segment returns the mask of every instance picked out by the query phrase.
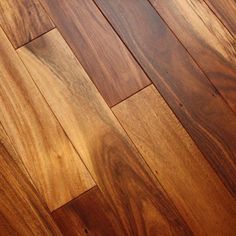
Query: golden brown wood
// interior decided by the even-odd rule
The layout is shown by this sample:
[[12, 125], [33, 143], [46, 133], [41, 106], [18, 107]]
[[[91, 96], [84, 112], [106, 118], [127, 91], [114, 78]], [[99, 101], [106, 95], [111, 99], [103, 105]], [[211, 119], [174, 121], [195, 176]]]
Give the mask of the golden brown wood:
[[0, 236], [13, 235], [40, 235], [44, 236], [49, 235], [62, 235], [41, 201], [38, 197], [21, 162], [10, 142], [0, 123]]
[[236, 36], [236, 1], [234, 0], [204, 0], [208, 5], [214, 12], [229, 30], [233, 35], [235, 38]]
[[57, 210], [52, 213], [54, 219], [60, 228], [64, 236], [75, 236], [80, 235], [84, 236], [88, 235], [105, 236], [120, 236], [124, 234], [123, 230], [120, 229], [120, 225], [118, 220], [116, 216], [111, 210], [109, 206], [105, 200], [97, 186], [94, 187], [83, 194], [66, 205]]
[[212, 11], [208, 7], [203, 0], [150, 0], [156, 9], [190, 53], [206, 74], [234, 111], [236, 114], [236, 38], [233, 37]]
[[116, 215], [123, 229], [123, 235], [182, 235], [191, 234], [191, 231], [165, 193], [162, 188], [125, 133], [87, 75], [70, 50], [68, 46], [60, 35], [57, 30], [53, 30], [18, 50], [19, 54], [29, 70], [39, 88], [45, 97], [82, 158], [87, 167], [90, 171], [103, 194], [104, 197]]
[[21, 46], [42, 34], [48, 31], [54, 27], [52, 23], [42, 7], [38, 1], [39, 0], [0, 0], [0, 24], [3, 29], [8, 37], [15, 48], [17, 48]]
[[0, 120], [16, 149], [21, 157], [37, 188], [44, 198], [51, 210], [59, 207], [94, 185], [94, 183], [82, 162], [53, 114], [32, 80], [18, 56], [1, 30], [0, 31], [0, 102], [1, 106], [0, 113]]
[[110, 107], [113, 106], [149, 84], [150, 82], [127, 49], [98, 9], [95, 5], [92, 0], [41, 0], [44, 6], [50, 14], [59, 30], [68, 43], [90, 77]]
[[158, 92], [153, 86], [150, 86], [114, 107], [112, 109], [148, 164], [151, 168], [170, 197], [193, 231], [194, 235], [233, 235], [236, 231], [236, 205], [235, 200], [229, 193], [191, 139]]
[[[94, 0], [98, 5], [128, 47], [139, 62], [154, 84], [186, 129], [222, 180], [236, 198], [236, 147], [235, 143], [236, 137], [236, 116], [219, 93], [200, 69], [183, 46], [171, 31], [152, 6], [148, 1], [138, 0]], [[233, 97], [236, 94], [234, 85], [236, 80], [229, 75], [227, 79], [223, 79], [225, 75], [222, 69], [225, 65], [220, 63], [216, 68], [218, 75], [222, 75], [222, 82]], [[196, 49], [202, 51], [201, 56], [206, 57], [205, 63], [208, 67], [215, 63], [208, 56], [208, 48], [200, 45]], [[186, 37], [187, 32], [191, 31], [191, 27], [189, 24], [183, 33]], [[157, 2], [163, 2], [163, 7], [167, 7], [170, 0]], [[174, 16], [179, 8], [173, 8], [173, 14]], [[197, 39], [187, 37], [190, 43]], [[212, 52], [213, 57], [220, 55], [216, 52]], [[180, 11], [178, 16], [181, 17], [184, 12]], [[176, 16], [172, 21], [177, 21], [179, 18]], [[233, 84], [227, 82], [229, 78]], [[219, 48], [225, 47], [219, 44]], [[186, 2], [185, 0], [180, 3]]]

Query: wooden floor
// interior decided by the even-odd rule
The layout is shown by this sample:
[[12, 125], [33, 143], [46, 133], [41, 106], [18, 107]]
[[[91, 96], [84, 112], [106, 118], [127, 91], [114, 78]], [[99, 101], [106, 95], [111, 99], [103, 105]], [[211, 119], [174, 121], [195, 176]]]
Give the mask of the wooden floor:
[[0, 0], [0, 236], [16, 235], [115, 236], [142, 236], [183, 235], [236, 236], [236, 4], [234, 0]]

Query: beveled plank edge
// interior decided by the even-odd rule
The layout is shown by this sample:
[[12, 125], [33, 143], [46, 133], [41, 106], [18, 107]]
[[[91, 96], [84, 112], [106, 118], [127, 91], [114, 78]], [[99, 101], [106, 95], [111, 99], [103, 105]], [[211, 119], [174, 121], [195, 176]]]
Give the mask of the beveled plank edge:
[[82, 196], [86, 194], [94, 189], [98, 188], [100, 191], [100, 189], [96, 183], [94, 183], [96, 184], [92, 187], [88, 189], [74, 198], [63, 205], [62, 205], [59, 207], [51, 211], [52, 214], [56, 212], [56, 211], [68, 206], [72, 203], [78, 199]]
[[229, 26], [227, 25], [221, 17], [221, 16], [217, 14], [217, 13], [214, 9], [210, 2], [207, 2], [207, 0], [203, 0], [208, 7], [218, 19], [224, 27], [229, 33], [229, 35], [230, 33], [232, 37], [235, 38], [235, 37]]
[[[132, 96], [141, 90], [147, 87], [152, 84], [152, 80], [151, 80], [146, 72], [141, 65], [132, 52], [126, 44], [122, 39], [113, 26], [105, 15], [94, 0], [91, 0], [92, 2], [99, 11], [111, 28], [120, 41], [124, 46], [136, 64], [144, 74], [146, 77], [148, 81], [146, 85], [139, 89], [134, 92], [130, 93], [130, 94], [119, 101], [115, 103], [111, 103], [105, 99], [101, 91], [92, 79], [89, 77], [92, 82], [101, 95], [103, 99], [108, 106], [110, 108], [111, 108], [116, 105]], [[50, 14], [47, 10], [42, 3], [43, 0], [39, 0], [40, 4], [43, 8], [54, 24], [54, 29], [57, 29], [60, 34], [69, 47], [72, 52], [79, 62], [87, 74], [89, 75], [89, 73], [87, 72], [74, 51], [75, 51], [70, 45], [67, 40], [66, 37], [64, 37], [63, 33], [60, 31], [54, 22]]]
[[[236, 115], [236, 112], [223, 95], [217, 88], [211, 80], [207, 74], [197, 61], [184, 44], [179, 38], [175, 32], [172, 29], [166, 21], [158, 11], [152, 3], [151, 0], [144, 0], [148, 2], [165, 24], [170, 31], [188, 54], [193, 61], [204, 75], [205, 77], [208, 81], [212, 87], [213, 90], [220, 96], [223, 101], [232, 112]], [[206, 4], [205, 0], [203, 0], [203, 1], [209, 9], [217, 18], [218, 19], [219, 19], [213, 10]], [[227, 31], [232, 35], [229, 31], [227, 27], [223, 24], [221, 20], [219, 20], [220, 22]], [[94, 1], [96, 0], [92, 0]]]
[[[38, 196], [40, 197], [40, 199], [44, 204], [49, 212], [52, 212], [63, 206], [78, 197], [82, 194], [86, 192], [95, 187], [96, 187], [96, 183], [87, 167], [84, 163], [78, 152], [69, 138], [63, 127], [59, 121], [48, 103], [46, 99], [43, 95], [32, 77], [31, 73], [28, 70], [28, 69], [24, 63], [17, 50], [26, 45], [32, 41], [48, 33], [56, 28], [55, 27], [35, 38], [27, 43], [16, 49], [15, 49], [17, 56], [22, 63], [23, 66], [26, 71], [33, 82], [36, 88], [40, 94], [45, 103], [45, 104], [49, 109], [50, 110], [52, 115], [58, 123], [58, 124], [61, 128], [65, 136], [65, 137], [72, 146], [76, 153], [78, 157], [91, 177], [94, 183], [95, 184], [74, 198], [59, 207], [52, 210], [49, 209], [48, 205], [45, 200], [42, 196], [39, 190], [35, 184], [32, 178], [32, 177], [24, 164], [21, 156], [17, 151], [13, 143], [6, 130], [0, 120], [0, 128], [2, 128], [6, 136], [7, 137], [12, 148], [19, 158], [17, 161], [19, 162], [20, 166], [23, 170], [26, 173], [27, 177], [36, 191]], [[14, 50], [14, 47], [5, 32], [2, 28], [1, 25], [0, 27], [10, 43]]]
[[[223, 102], [236, 117], [236, 113], [223, 96], [214, 85], [201, 67], [194, 58], [189, 51], [180, 40], [167, 23], [159, 13], [155, 7], [153, 5], [150, 0], [144, 0], [148, 2], [158, 15], [162, 20], [163, 22], [174, 36], [183, 48], [185, 50], [196, 65], [203, 74], [210, 84], [212, 88], [220, 97]], [[151, 77], [147, 75], [148, 77], [152, 82], [152, 83], [158, 91], [159, 92], [161, 96], [167, 104], [168, 106], [174, 114], [177, 119], [181, 124], [184, 128], [204, 157], [209, 163], [210, 165], [219, 177], [221, 181], [225, 186], [231, 194], [233, 197], [234, 195], [234, 194], [230, 189], [229, 187], [225, 182], [216, 169], [210, 162], [206, 156], [206, 154], [204, 154], [199, 145], [195, 140], [190, 133], [191, 132], [187, 130], [185, 125], [181, 121], [178, 117], [174, 109], [172, 109], [167, 101], [155, 84], [150, 78]], [[102, 13], [104, 15], [102, 10], [95, 1], [97, 0], [93, 0], [98, 8]], [[115, 29], [115, 31], [119, 36], [126, 47], [128, 47], [124, 42], [117, 31]], [[139, 63], [138, 63], [145, 74], [147, 74], [144, 69], [142, 65]], [[108, 19], [109, 24], [112, 25], [112, 24]], [[136, 57], [134, 56], [134, 59], [137, 61]], [[132, 55], [134, 55], [133, 53], [132, 53], [131, 51]], [[112, 28], [114, 28], [113, 25]]]

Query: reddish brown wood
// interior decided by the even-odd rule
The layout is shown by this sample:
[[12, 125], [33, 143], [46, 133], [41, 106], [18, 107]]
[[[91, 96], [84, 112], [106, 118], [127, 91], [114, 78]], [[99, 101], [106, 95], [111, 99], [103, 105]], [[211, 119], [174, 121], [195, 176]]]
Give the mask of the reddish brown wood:
[[204, 1], [194, 0], [150, 0], [150, 1], [158, 12], [187, 49], [198, 64], [232, 109], [236, 113], [236, 40], [229, 32], [222, 23], [206, 4]]
[[236, 1], [234, 0], [205, 0], [205, 1], [208, 5], [214, 12], [229, 30], [235, 37], [236, 35]]
[[52, 214], [54, 219], [57, 223], [63, 234], [67, 236], [86, 235], [117, 236], [123, 235], [124, 231], [120, 228], [120, 224], [116, 215], [114, 214], [109, 206], [104, 199], [98, 187], [95, 187], [90, 190], [86, 192], [66, 205], [55, 211]]
[[151, 83], [135, 61], [132, 56], [113, 30], [112, 28], [91, 0], [42, 0], [43, 5], [51, 16], [59, 30], [68, 43], [96, 86], [110, 107], [116, 104]]
[[[236, 196], [236, 117], [193, 60], [181, 44], [172, 33], [148, 1], [138, 0], [112, 0], [108, 1], [104, 0], [95, 0], [95, 1], [132, 52], [163, 96], [185, 127], [196, 143], [233, 195]], [[209, 59], [205, 64], [212, 64]], [[219, 66], [219, 70], [223, 67]]]
[[22, 59], [29, 70], [36, 84], [48, 102], [68, 136], [102, 192], [104, 197], [116, 215], [124, 230], [123, 235], [157, 235], [161, 232], [166, 235], [170, 235], [174, 234], [179, 235], [191, 234], [189, 227], [183, 219], [159, 182], [155, 177], [150, 169], [144, 161], [93, 84], [66, 43], [56, 29], [33, 41], [18, 51]]

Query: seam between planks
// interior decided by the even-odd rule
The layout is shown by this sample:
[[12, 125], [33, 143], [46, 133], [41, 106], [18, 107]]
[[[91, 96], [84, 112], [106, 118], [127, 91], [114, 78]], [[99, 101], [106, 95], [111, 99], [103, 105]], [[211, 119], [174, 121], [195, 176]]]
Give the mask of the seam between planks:
[[[162, 189], [163, 193], [166, 194], [167, 198], [168, 199], [170, 203], [172, 203], [176, 211], [181, 216], [183, 221], [189, 228], [192, 232], [192, 230], [180, 213], [178, 209], [163, 186], [153, 171], [145, 160], [140, 152], [124, 128], [121, 123], [112, 110], [106, 103], [105, 105], [110, 109], [115, 119], [121, 127], [127, 137], [132, 144], [135, 150], [139, 156], [138, 158], [141, 158], [142, 160], [147, 166], [150, 172], [156, 180]], [[96, 185], [89, 189], [88, 190], [89, 191], [90, 190], [94, 187], [98, 186], [97, 183], [94, 178], [91, 174], [74, 145], [72, 141], [68, 135], [67, 134], [57, 117], [52, 110], [51, 106], [48, 103], [46, 99], [42, 93], [40, 89], [37, 85], [32, 76], [27, 68], [26, 68], [30, 76], [40, 93], [43, 97], [53, 114], [56, 118], [63, 130], [66, 136], [69, 140], [79, 157], [84, 165], [88, 171], [88, 172], [92, 178]], [[79, 63], [80, 63], [76, 56], [74, 54], [76, 62]], [[110, 207], [113, 213], [116, 215], [118, 214]], [[26, 67], [23, 61], [20, 56], [20, 58], [24, 65], [24, 67]], [[99, 91], [95, 85], [93, 84], [97, 90], [99, 93]], [[149, 85], [145, 87], [145, 88], [152, 85], [152, 84]], [[101, 98], [105, 101], [103, 97]], [[62, 34], [59, 32], [58, 30], [59, 34]], [[102, 191], [102, 195], [104, 195], [103, 193]], [[130, 97], [133, 96], [132, 94]], [[86, 191], [84, 192], [87, 192], [87, 189]], [[65, 206], [67, 204], [66, 202]], [[109, 205], [110, 206], [110, 202]]]
[[221, 19], [212, 8], [209, 3], [206, 2], [206, 0], [203, 0], [207, 6], [211, 11], [217, 18], [224, 27], [234, 39], [235, 37], [231, 32], [231, 31], [228, 27]]
[[[77, 155], [78, 155], [78, 157], [82, 163], [95, 184], [94, 188], [97, 184], [95, 180], [91, 174], [89, 170], [85, 164], [77, 150], [69, 137], [64, 129], [62, 125], [53, 111], [51, 107], [47, 101], [47, 100], [43, 94], [42, 93], [38, 86], [33, 78], [32, 74], [30, 72], [26, 66], [22, 59], [19, 55], [17, 50], [16, 50], [18, 58], [20, 58], [21, 62], [23, 63], [24, 67], [29, 75], [34, 84], [42, 97], [42, 99], [43, 99], [50, 110], [53, 116], [56, 120], [61, 128], [64, 134], [68, 141], [72, 146], [72, 147]], [[63, 206], [68, 203], [68, 202], [62, 205]], [[69, 202], [73, 200], [74, 198], [73, 199], [69, 201]], [[87, 189], [89, 190], [92, 188]], [[86, 189], [85, 193], [87, 191]], [[52, 212], [54, 211], [49, 211]], [[25, 45], [27, 45], [26, 43]], [[57, 207], [56, 209], [58, 209]]]
[[[234, 115], [236, 116], [236, 114], [228, 103], [214, 85], [210, 80], [206, 74], [193, 57], [177, 36], [169, 26], [163, 18], [159, 13], [154, 7], [149, 0], [146, 0], [148, 4], [152, 5], [151, 6], [159, 16], [177, 40], [181, 45], [187, 52], [190, 56], [193, 61], [200, 70], [204, 75], [211, 85], [216, 94], [220, 96], [220, 97], [233, 114]], [[155, 84], [154, 85], [155, 87], [168, 106], [174, 114], [178, 121], [181, 123], [185, 130], [191, 138], [198, 148], [203, 156], [207, 161], [215, 172], [228, 191], [232, 196], [233, 196], [232, 192], [230, 190], [224, 182], [221, 177], [218, 173], [216, 169], [211, 164], [206, 157], [206, 155], [204, 154], [199, 146], [193, 138], [189, 131], [185, 128], [184, 124], [181, 122], [176, 113], [170, 106], [168, 102], [167, 102], [165, 98], [159, 90]], [[111, 23], [101, 9], [96, 3], [95, 0], [93, 0], [93, 1], [99, 10], [103, 15], [109, 23], [118, 36], [126, 47], [130, 51], [127, 45], [115, 29]], [[139, 65], [141, 68], [151, 81], [152, 81], [145, 71], [142, 66], [137, 60], [133, 53], [131, 52], [135, 60]]]

